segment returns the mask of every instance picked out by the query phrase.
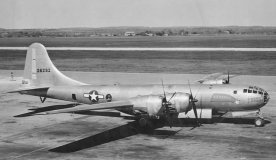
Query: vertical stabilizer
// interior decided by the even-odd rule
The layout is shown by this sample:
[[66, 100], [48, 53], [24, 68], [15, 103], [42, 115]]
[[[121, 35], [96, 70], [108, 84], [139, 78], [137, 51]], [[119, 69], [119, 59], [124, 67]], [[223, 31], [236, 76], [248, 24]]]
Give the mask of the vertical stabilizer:
[[50, 59], [47, 52], [45, 47], [42, 44], [38, 43], [34, 43], [28, 47], [26, 58], [24, 72], [24, 80], [21, 82], [24, 84], [28, 84], [32, 86], [55, 86], [74, 85], [85, 85], [84, 83], [71, 79], [60, 72], [54, 65]]

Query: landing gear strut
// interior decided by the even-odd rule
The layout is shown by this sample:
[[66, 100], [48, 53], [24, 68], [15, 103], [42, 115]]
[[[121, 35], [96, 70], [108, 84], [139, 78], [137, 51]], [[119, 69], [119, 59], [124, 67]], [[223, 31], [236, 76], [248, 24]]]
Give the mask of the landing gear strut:
[[166, 120], [161, 118], [162, 117], [152, 117], [146, 116], [142, 116], [138, 119], [137, 120], [138, 124], [140, 129], [146, 132], [150, 132], [157, 128], [161, 128], [161, 127], [165, 126]]
[[257, 117], [257, 119], [256, 117], [254, 124], [255, 122], [255, 127], [263, 127], [265, 125], [265, 121], [260, 111], [260, 108], [256, 113]]

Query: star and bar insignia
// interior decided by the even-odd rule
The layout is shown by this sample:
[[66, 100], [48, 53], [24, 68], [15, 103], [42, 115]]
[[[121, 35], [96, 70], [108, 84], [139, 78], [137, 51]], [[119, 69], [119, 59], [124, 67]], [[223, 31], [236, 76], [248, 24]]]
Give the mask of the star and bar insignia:
[[86, 98], [90, 98], [88, 99], [93, 102], [98, 102], [100, 98], [101, 99], [104, 99], [104, 95], [98, 94], [98, 92], [94, 90], [92, 91], [91, 91], [88, 93], [84, 93], [84, 97]]

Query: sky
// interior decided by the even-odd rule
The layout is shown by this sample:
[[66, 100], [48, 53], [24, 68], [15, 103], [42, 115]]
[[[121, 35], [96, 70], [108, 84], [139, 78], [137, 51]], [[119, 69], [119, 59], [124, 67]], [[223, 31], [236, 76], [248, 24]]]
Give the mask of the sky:
[[94, 27], [135, 26], [158, 27], [185, 26], [272, 26], [276, 26], [276, 0], [0, 0], [0, 28], [13, 29], [38, 28], [57, 28], [80, 27]]

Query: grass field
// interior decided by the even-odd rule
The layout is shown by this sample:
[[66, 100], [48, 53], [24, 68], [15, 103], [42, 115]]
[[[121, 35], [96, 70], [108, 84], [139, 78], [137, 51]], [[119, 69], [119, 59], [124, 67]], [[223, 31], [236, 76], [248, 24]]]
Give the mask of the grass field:
[[[234, 74], [253, 75], [276, 75], [276, 54], [272, 52], [239, 52], [230, 51], [220, 52], [208, 51], [204, 52], [192, 51], [179, 52], [175, 51], [166, 52], [148, 51], [48, 51], [51, 58], [55, 64], [60, 70], [67, 71], [79, 71], [102, 72], [151, 72], [174, 73], [199, 74], [206, 74], [218, 72], [224, 72], [229, 71]], [[33, 42], [40, 42], [46, 46], [58, 47], [59, 46], [87, 46], [102, 47], [106, 46], [119, 47], [170, 47], [276, 47], [276, 36], [221, 36], [217, 37], [211, 36], [196, 36], [192, 37], [133, 37], [119, 38], [113, 37], [109, 38], [105, 37], [91, 38], [36, 38], [0, 39], [0, 46], [27, 46]], [[22, 70], [24, 67], [26, 51], [12, 51], [0, 50], [0, 69], [9, 70]]]
[[[276, 54], [269, 52], [265, 52], [261, 53], [257, 52], [168, 52], [130, 51], [53, 51], [49, 51], [49, 54], [54, 63], [60, 70], [67, 71], [80, 71], [103, 72], [152, 72], [175, 73], [180, 73], [203, 74], [218, 72], [224, 72], [228, 70], [232, 73], [236, 74], [251, 75], [276, 75]], [[9, 70], [20, 70], [24, 68], [26, 51], [6, 51], [2, 50], [0, 53], [0, 69]]]
[[47, 37], [35, 38], [0, 38], [0, 47], [26, 47], [35, 42], [39, 42], [43, 44], [47, 47], [246, 47], [252, 47], [263, 48], [276, 47], [276, 36], [272, 36], [248, 35], [226, 35], [222, 36], [186, 36], [154, 37], [102, 37], [80, 38], [51, 38]]

